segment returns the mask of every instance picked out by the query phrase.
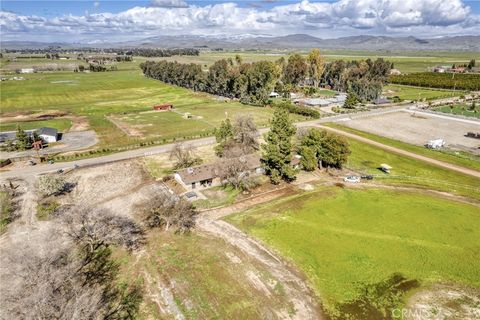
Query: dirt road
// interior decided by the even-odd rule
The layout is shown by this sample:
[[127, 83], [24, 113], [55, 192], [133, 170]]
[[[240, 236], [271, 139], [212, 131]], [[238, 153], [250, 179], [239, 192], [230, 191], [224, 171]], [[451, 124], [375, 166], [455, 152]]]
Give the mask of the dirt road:
[[475, 170], [440, 161], [435, 159], [404, 150], [394, 147], [383, 144], [360, 136], [337, 129], [320, 125], [318, 123], [315, 127], [331, 131], [336, 133], [359, 141], [365, 143], [381, 148], [387, 151], [410, 157], [416, 159], [438, 166], [444, 168], [475, 177], [480, 178], [480, 172]]

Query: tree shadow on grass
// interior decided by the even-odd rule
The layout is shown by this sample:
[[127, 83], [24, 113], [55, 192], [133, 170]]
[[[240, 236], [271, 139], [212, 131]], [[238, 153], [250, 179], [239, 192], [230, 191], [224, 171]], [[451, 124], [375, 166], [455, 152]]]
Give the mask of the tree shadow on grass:
[[409, 279], [398, 273], [394, 273], [384, 281], [372, 284], [360, 284], [361, 289], [361, 293], [356, 299], [337, 305], [336, 310], [336, 315], [332, 318], [337, 319], [351, 319], [385, 320], [395, 319], [392, 315], [392, 310], [401, 306], [404, 296], [407, 292], [420, 286], [420, 282], [415, 279]]

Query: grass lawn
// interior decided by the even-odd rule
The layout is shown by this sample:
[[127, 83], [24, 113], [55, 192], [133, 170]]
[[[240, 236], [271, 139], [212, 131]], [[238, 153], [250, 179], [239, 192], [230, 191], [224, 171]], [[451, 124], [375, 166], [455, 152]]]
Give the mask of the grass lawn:
[[221, 206], [233, 204], [237, 196], [241, 191], [231, 187], [224, 187], [218, 186], [220, 187], [213, 187], [209, 189], [200, 191], [209, 199], [203, 199], [195, 201], [194, 203], [197, 208], [213, 208]]
[[[383, 91], [388, 93], [384, 94], [389, 97], [398, 96], [404, 100], [422, 100], [424, 99], [429, 100], [459, 96], [466, 93], [462, 91], [457, 91], [442, 89], [433, 89], [401, 85], [390, 84], [383, 87]], [[389, 90], [394, 92], [389, 93], [388, 94]]]
[[37, 129], [43, 127], [51, 127], [55, 128], [61, 132], [64, 132], [69, 130], [72, 124], [71, 120], [67, 119], [53, 119], [51, 120], [28, 121], [22, 122], [13, 122], [3, 123], [5, 122], [0, 123], [0, 131], [12, 131], [16, 130], [18, 124], [23, 130]]
[[434, 150], [423, 147], [384, 137], [358, 130], [336, 123], [328, 123], [324, 125], [361, 136], [380, 143], [426, 156], [446, 162], [480, 171], [480, 156], [474, 155], [470, 153], [458, 151], [460, 152], [445, 150]]
[[342, 309], [341, 303], [354, 300], [360, 296], [366, 286], [379, 283], [398, 272], [407, 278], [425, 284], [441, 281], [450, 281], [480, 287], [480, 264], [478, 260], [480, 231], [480, 223], [478, 207], [418, 193], [411, 193], [373, 189], [369, 190], [356, 190], [333, 187], [323, 187], [316, 191], [293, 196], [228, 217], [228, 221], [259, 238], [291, 260], [306, 274], [329, 311]]
[[452, 105], [453, 109], [449, 106], [444, 106], [436, 108], [433, 110], [437, 111], [450, 114], [461, 115], [468, 117], [472, 117], [479, 118], [480, 120], [480, 109], [477, 108], [477, 112], [471, 111], [469, 110], [469, 106], [462, 104]]

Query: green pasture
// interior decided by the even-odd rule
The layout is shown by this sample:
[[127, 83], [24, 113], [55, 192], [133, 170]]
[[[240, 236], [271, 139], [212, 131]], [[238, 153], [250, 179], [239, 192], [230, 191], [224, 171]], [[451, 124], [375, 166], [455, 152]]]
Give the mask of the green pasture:
[[49, 120], [28, 121], [20, 122], [0, 122], [0, 131], [13, 131], [17, 129], [18, 124], [23, 130], [27, 130], [36, 129], [43, 127], [51, 127], [55, 128], [61, 132], [65, 132], [69, 130], [72, 124], [71, 120], [67, 119], [53, 119]]
[[[478, 207], [423, 194], [380, 189], [356, 190], [333, 187], [322, 187], [315, 191], [289, 197], [228, 217], [229, 221], [273, 247], [290, 260], [305, 273], [329, 312], [337, 313], [364, 294], [367, 287], [380, 283], [395, 273], [401, 273], [406, 279], [419, 281], [421, 285], [439, 282], [451, 282], [480, 287], [480, 266], [478, 258], [479, 251], [480, 223]], [[381, 297], [374, 296], [375, 308], [385, 302]], [[369, 292], [374, 295], [379, 292]]]
[[328, 123], [324, 125], [361, 136], [380, 143], [391, 146], [435, 159], [472, 169], [479, 170], [480, 172], [480, 156], [465, 152], [459, 151], [439, 150], [435, 150], [407, 143], [402, 141], [380, 136], [355, 129], [336, 123]]
[[[100, 138], [100, 146], [121, 146], [138, 142], [139, 138], [129, 137], [108, 120], [106, 116], [112, 114], [131, 117], [138, 112], [151, 111], [154, 105], [164, 103], [173, 103], [179, 112], [189, 112], [203, 117], [202, 121], [183, 120], [179, 115], [164, 112], [155, 114], [159, 118], [152, 118], [152, 114], [136, 114], [131, 120], [133, 124], [140, 121], [150, 119], [152, 125], [144, 127], [148, 135], [163, 136], [183, 136], [193, 134], [200, 134], [207, 129], [211, 129], [226, 117], [226, 113], [230, 117], [240, 113], [252, 113], [261, 125], [265, 125], [272, 110], [262, 108], [243, 105], [237, 102], [222, 102], [210, 95], [203, 93], [198, 93], [183, 88], [167, 85], [155, 80], [145, 78], [139, 69], [110, 72], [94, 73], [78, 73], [66, 72], [26, 74], [24, 81], [7, 81], [1, 83], [1, 114], [14, 113], [28, 113], [52, 110], [66, 111], [74, 114], [86, 116], [92, 128], [96, 131]], [[296, 117], [298, 121], [305, 117]], [[188, 133], [181, 131], [188, 128]]]
[[390, 84], [385, 86], [384, 86], [383, 90], [386, 96], [389, 97], [397, 96], [404, 100], [414, 100], [416, 101], [425, 99], [428, 100], [438, 99], [459, 96], [466, 93], [462, 91], [447, 90], [445, 89], [433, 89], [417, 87], [401, 85]]
[[455, 104], [457, 105], [449, 106], [443, 106], [433, 109], [436, 111], [452, 114], [465, 116], [467, 117], [471, 117], [480, 118], [480, 106], [476, 108], [476, 112], [473, 110], [469, 110], [470, 105], [460, 104]]
[[[425, 189], [431, 189], [455, 194], [480, 200], [480, 179], [475, 177], [455, 172], [448, 169], [429, 164], [416, 159], [388, 152], [380, 148], [363, 143], [352, 139], [348, 139], [349, 144], [352, 152], [347, 162], [346, 167], [362, 173], [371, 174], [375, 175], [375, 180], [384, 184], [412, 186]], [[386, 174], [378, 169], [383, 162], [393, 167], [390, 174]]]

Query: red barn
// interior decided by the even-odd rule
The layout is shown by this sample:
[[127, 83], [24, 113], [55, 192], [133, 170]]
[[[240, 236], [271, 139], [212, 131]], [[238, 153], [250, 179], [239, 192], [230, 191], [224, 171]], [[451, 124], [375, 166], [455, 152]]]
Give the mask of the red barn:
[[171, 104], [160, 104], [162, 105], [157, 105], [153, 107], [154, 110], [159, 111], [163, 111], [173, 109], [173, 105]]

